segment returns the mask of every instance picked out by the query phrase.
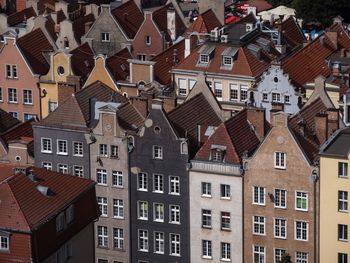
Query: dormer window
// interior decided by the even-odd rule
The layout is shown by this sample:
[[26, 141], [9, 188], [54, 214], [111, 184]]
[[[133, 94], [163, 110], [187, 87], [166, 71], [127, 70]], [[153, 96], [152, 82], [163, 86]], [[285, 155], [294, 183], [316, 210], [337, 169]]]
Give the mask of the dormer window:
[[224, 160], [226, 148], [225, 146], [217, 145], [212, 145], [211, 148], [211, 161], [216, 162], [223, 162]]
[[208, 64], [209, 62], [209, 55], [207, 54], [200, 54], [200, 63], [204, 64]]
[[222, 62], [224, 66], [232, 66], [233, 58], [230, 56], [223, 56]]
[[0, 251], [9, 251], [10, 247], [9, 242], [9, 235], [6, 233], [2, 233], [1, 231], [0, 236]]

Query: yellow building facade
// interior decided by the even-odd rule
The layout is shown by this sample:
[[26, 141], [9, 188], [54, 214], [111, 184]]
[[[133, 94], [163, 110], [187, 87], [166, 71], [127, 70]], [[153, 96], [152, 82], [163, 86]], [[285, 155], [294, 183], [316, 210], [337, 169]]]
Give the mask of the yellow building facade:
[[344, 263], [348, 262], [350, 254], [349, 235], [350, 217], [348, 204], [350, 189], [350, 183], [348, 171], [350, 160], [349, 149], [350, 151], [350, 128], [346, 128], [338, 131], [329, 141], [327, 141], [321, 149], [320, 164], [320, 249], [320, 263], [328, 263], [333, 262]]

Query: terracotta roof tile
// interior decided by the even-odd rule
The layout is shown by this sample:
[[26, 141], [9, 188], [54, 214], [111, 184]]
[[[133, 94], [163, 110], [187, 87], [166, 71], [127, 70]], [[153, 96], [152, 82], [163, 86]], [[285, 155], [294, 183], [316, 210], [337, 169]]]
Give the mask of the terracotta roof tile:
[[5, 142], [7, 145], [9, 141], [14, 140], [18, 140], [24, 137], [33, 139], [33, 134], [32, 123], [34, 122], [34, 118], [30, 120], [20, 124], [9, 130], [1, 135], [0, 136]]
[[129, 68], [129, 62], [127, 62], [128, 59], [132, 59], [132, 55], [126, 47], [115, 54], [107, 58], [106, 63], [115, 80], [117, 81], [124, 80], [129, 76], [130, 69]]
[[56, 25], [51, 16], [49, 16], [48, 15], [47, 20], [45, 24], [45, 27], [47, 31], [50, 35], [54, 41], [56, 41], [58, 37], [55, 31], [55, 29]]
[[[38, 182], [34, 182], [22, 173], [12, 176], [12, 173], [8, 174], [8, 179], [0, 182], [0, 198], [2, 201], [0, 204], [1, 211], [6, 211], [6, 213], [0, 213], [0, 224], [1, 228], [15, 229], [27, 231], [35, 228], [42, 224], [51, 217], [56, 215], [69, 204], [73, 202], [78, 197], [83, 193], [95, 186], [93, 181], [77, 177], [58, 173], [39, 168], [33, 168], [33, 173]], [[42, 194], [36, 188], [37, 185], [47, 186], [54, 194], [49, 197]], [[4, 167], [2, 164], [1, 168], [2, 172]], [[5, 171], [9, 172], [8, 166]], [[95, 217], [98, 216], [96, 211]]]
[[94, 67], [95, 62], [94, 57], [94, 53], [93, 51], [87, 42], [80, 46], [70, 52], [72, 55], [71, 61], [74, 74], [85, 78], [88, 76]]
[[243, 2], [249, 5], [249, 6], [253, 6], [257, 8], [257, 13], [263, 11], [268, 10], [273, 8], [273, 7], [268, 1], [264, 0], [248, 0]]
[[54, 0], [41, 0], [38, 2], [38, 6], [39, 14], [43, 14], [45, 11], [46, 10], [51, 11], [49, 12], [54, 12], [55, 10], [55, 3], [58, 1]]
[[23, 10], [12, 14], [7, 17], [7, 24], [10, 26], [14, 26], [23, 22], [28, 19], [37, 15], [34, 10], [33, 7], [28, 7], [30, 8], [23, 9]]
[[34, 73], [38, 74], [43, 75], [47, 73], [49, 69], [49, 64], [44, 55], [42, 53], [52, 51], [54, 49], [40, 28], [39, 28], [29, 33], [28, 33], [20, 38], [18, 38], [17, 43], [19, 47], [23, 53], [34, 72]]
[[306, 40], [304, 35], [301, 29], [297, 23], [292, 16], [282, 22], [281, 26], [281, 30], [283, 33], [283, 37], [285, 37], [289, 44], [290, 43], [294, 45], [292, 46], [303, 45], [304, 41]]
[[16, 125], [20, 123], [20, 121], [12, 116], [12, 115], [2, 109], [0, 109], [0, 133], [4, 133], [5, 132]]
[[138, 128], [142, 126], [144, 122], [144, 118], [130, 102], [125, 102], [127, 103], [123, 103], [120, 107], [119, 105], [117, 113], [118, 119], [118, 123], [124, 130], [135, 131], [136, 126]]
[[86, 30], [86, 25], [88, 24], [92, 25], [95, 20], [94, 15], [92, 14], [88, 14], [88, 15], [81, 17], [73, 21], [73, 30], [76, 41], [79, 43], [81, 42], [81, 37], [87, 33]]
[[58, 24], [64, 20], [66, 19], [66, 17], [62, 9], [61, 8], [58, 12], [57, 10], [57, 24]]
[[128, 38], [133, 39], [135, 36], [141, 25], [143, 21], [144, 17], [141, 11], [133, 0], [129, 0], [111, 11], [112, 15], [114, 16], [118, 23], [122, 28], [124, 32], [128, 37]]
[[222, 25], [215, 14], [215, 13], [210, 9], [198, 16], [196, 20], [189, 26], [185, 33], [189, 34], [193, 32], [205, 33], [209, 33], [216, 27], [222, 27]]

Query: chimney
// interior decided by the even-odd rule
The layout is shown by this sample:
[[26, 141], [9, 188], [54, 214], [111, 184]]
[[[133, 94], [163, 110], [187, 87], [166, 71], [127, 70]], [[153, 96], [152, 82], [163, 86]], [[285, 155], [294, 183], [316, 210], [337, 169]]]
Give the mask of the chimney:
[[336, 32], [328, 31], [325, 33], [326, 35], [332, 43], [334, 45], [335, 49], [338, 49], [338, 33]]
[[175, 41], [176, 39], [176, 13], [174, 8], [173, 7], [169, 7], [167, 11], [167, 28], [170, 35], [172, 41]]
[[190, 55], [191, 51], [191, 37], [187, 38], [185, 40], [185, 45], [184, 58], [186, 58]]
[[169, 112], [174, 109], [177, 105], [176, 97], [175, 96], [173, 97], [164, 97], [164, 106], [163, 104], [165, 112]]
[[316, 92], [318, 94], [324, 93], [325, 87], [325, 78], [321, 75], [315, 78], [315, 83], [314, 92]]
[[152, 107], [151, 105], [152, 110], [155, 109], [159, 110], [163, 110], [163, 101], [160, 99], [153, 99], [152, 102]]
[[327, 110], [327, 114], [328, 118], [327, 119], [328, 123], [327, 134], [327, 139], [337, 130], [339, 129], [339, 111], [340, 110], [331, 108]]
[[270, 113], [269, 120], [272, 125], [273, 118], [273, 114], [278, 113], [276, 112], [284, 111], [284, 105], [281, 103], [273, 102], [272, 104], [271, 102], [272, 109], [271, 107]]
[[254, 130], [256, 134], [260, 141], [264, 138], [265, 134], [264, 123], [265, 125], [265, 111], [264, 109], [256, 108], [247, 108], [247, 119], [254, 128]]
[[58, 84], [58, 105], [60, 105], [72, 96], [75, 92], [75, 85], [74, 85], [67, 83], [61, 82], [59, 83]]
[[315, 117], [315, 128], [316, 136], [320, 143], [320, 145], [324, 143], [327, 139], [328, 137], [327, 133], [328, 127], [328, 117], [326, 113], [317, 113]]
[[131, 104], [140, 112], [142, 116], [146, 118], [149, 112], [148, 110], [149, 106], [148, 105], [148, 100], [147, 98], [139, 97], [130, 97]]

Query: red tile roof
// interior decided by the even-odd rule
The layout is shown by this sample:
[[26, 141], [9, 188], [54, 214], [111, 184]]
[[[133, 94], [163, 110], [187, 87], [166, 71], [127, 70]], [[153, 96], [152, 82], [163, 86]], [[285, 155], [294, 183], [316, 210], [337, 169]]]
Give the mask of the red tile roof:
[[58, 24], [64, 20], [66, 19], [66, 17], [62, 9], [61, 8], [58, 12], [57, 10], [57, 24]]
[[249, 0], [242, 2], [249, 5], [249, 6], [253, 6], [257, 8], [257, 13], [263, 11], [268, 10], [273, 8], [273, 7], [268, 1], [264, 0]]
[[30, 120], [25, 122], [18, 125], [4, 133], [0, 135], [0, 137], [4, 140], [7, 145], [9, 141], [14, 140], [18, 140], [24, 137], [33, 139], [33, 134], [32, 123], [34, 122], [34, 118]]
[[216, 27], [220, 28], [222, 25], [215, 14], [211, 9], [210, 9], [198, 16], [196, 20], [189, 26], [185, 33], [185, 34], [189, 34], [193, 32], [205, 33], [209, 33]]
[[306, 40], [304, 35], [301, 29], [297, 23], [292, 16], [282, 22], [281, 26], [281, 30], [283, 33], [283, 37], [289, 42], [287, 43], [293, 44], [293, 48], [295, 46], [303, 45], [304, 41]]
[[54, 49], [40, 28], [39, 28], [17, 39], [17, 43], [20, 49], [23, 53], [34, 72], [34, 73], [38, 74], [43, 75], [47, 73], [49, 69], [49, 64], [45, 57], [43, 53], [46, 52], [53, 51]]
[[[33, 168], [33, 173], [36, 179], [35, 183], [27, 176], [21, 173], [13, 176], [11, 170], [14, 166], [0, 165], [1, 172], [6, 174], [7, 179], [3, 179], [0, 183], [0, 210], [5, 212], [0, 214], [0, 227], [3, 229], [28, 231], [36, 228], [58, 213], [76, 200], [81, 195], [85, 192], [94, 187], [95, 182], [86, 179], [54, 172], [39, 168]], [[47, 186], [53, 192], [53, 196], [46, 196], [37, 190], [37, 185]]]
[[6, 132], [6, 131], [20, 123], [20, 121], [12, 116], [12, 115], [2, 109], [0, 109], [0, 133], [2, 133]]
[[129, 0], [111, 11], [112, 14], [122, 28], [124, 32], [127, 36], [129, 39], [133, 39], [135, 36], [141, 25], [143, 21], [144, 17], [141, 11], [133, 0]]
[[117, 81], [124, 80], [129, 76], [130, 69], [129, 68], [129, 62], [127, 62], [128, 59], [132, 59], [132, 55], [126, 47], [115, 54], [107, 58], [106, 63], [115, 80]]
[[72, 53], [71, 62], [73, 71], [75, 75], [85, 78], [88, 76], [94, 67], [95, 63], [94, 57], [94, 53], [93, 51], [87, 42], [80, 46], [70, 52], [71, 55]]
[[14, 26], [23, 22], [28, 19], [37, 15], [34, 10], [33, 7], [28, 7], [30, 8], [23, 9], [23, 10], [12, 14], [7, 17], [7, 24], [10, 26]]
[[56, 33], [55, 26], [56, 28], [56, 25], [51, 16], [49, 16], [48, 15], [47, 20], [45, 24], [45, 27], [47, 31], [50, 35], [54, 41], [56, 41], [58, 37]]
[[87, 33], [86, 30], [86, 25], [88, 24], [92, 25], [95, 20], [95, 19], [93, 14], [88, 14], [88, 15], [81, 17], [73, 21], [73, 30], [76, 41], [79, 43], [81, 42], [81, 37]]
[[135, 131], [135, 127], [139, 128], [140, 127], [144, 124], [144, 118], [136, 108], [129, 102], [124, 103], [118, 107], [117, 115], [118, 119], [118, 122], [122, 129], [130, 131]]
[[54, 0], [41, 0], [38, 2], [38, 6], [39, 14], [43, 14], [45, 11], [46, 10], [50, 12], [54, 12], [55, 10], [55, 3], [58, 1]]

